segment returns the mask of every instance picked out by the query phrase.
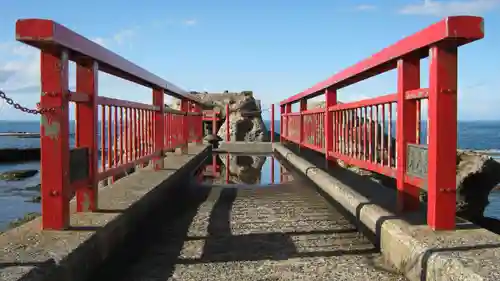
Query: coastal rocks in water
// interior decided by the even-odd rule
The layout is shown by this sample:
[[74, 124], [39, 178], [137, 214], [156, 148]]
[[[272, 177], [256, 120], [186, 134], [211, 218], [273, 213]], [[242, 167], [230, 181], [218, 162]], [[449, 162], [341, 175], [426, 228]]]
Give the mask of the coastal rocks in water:
[[15, 181], [20, 180], [31, 177], [38, 173], [38, 170], [12, 170], [14, 171], [9, 171], [1, 173], [0, 175], [0, 179], [2, 180], [11, 181]]
[[38, 185], [30, 186], [26, 187], [25, 190], [30, 191], [41, 191], [41, 184], [36, 184]]
[[40, 203], [41, 201], [41, 196], [39, 195], [35, 196], [34, 196], [27, 200], [26, 201], [26, 202], [35, 203]]
[[35, 161], [40, 160], [40, 148], [2, 148], [4, 149], [0, 149], [0, 163], [12, 163], [30, 161]]
[[471, 151], [458, 151], [457, 156], [457, 215], [470, 220], [477, 219], [483, 217], [484, 210], [489, 203], [488, 198], [490, 193], [500, 182], [500, 163], [489, 156]]

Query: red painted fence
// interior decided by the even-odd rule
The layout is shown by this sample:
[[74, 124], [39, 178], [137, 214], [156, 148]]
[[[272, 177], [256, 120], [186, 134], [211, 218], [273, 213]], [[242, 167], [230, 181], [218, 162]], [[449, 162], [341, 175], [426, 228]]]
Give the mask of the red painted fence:
[[[77, 211], [92, 211], [97, 209], [98, 183], [106, 178], [118, 176], [139, 165], [143, 166], [154, 160], [156, 169], [162, 168], [164, 152], [179, 147], [185, 152], [188, 142], [202, 142], [202, 114], [198, 101], [194, 96], [86, 38], [50, 20], [27, 19], [16, 22], [16, 36], [18, 40], [41, 50], [41, 95], [40, 108], [45, 110], [41, 118], [41, 158], [42, 228], [47, 229], [66, 229], [69, 225], [69, 201], [76, 191]], [[98, 92], [98, 71], [104, 72], [147, 87], [152, 88], [152, 104], [146, 104], [100, 96]], [[70, 150], [69, 137], [69, 129], [70, 119], [68, 107], [70, 102], [76, 103], [76, 148]], [[68, 65], [70, 60], [76, 62], [76, 92], [70, 92], [68, 88]], [[181, 110], [166, 110], [164, 104], [165, 93], [181, 100]]]
[[[446, 18], [410, 36], [300, 93], [281, 102], [281, 133], [282, 141], [286, 140], [325, 154], [327, 161], [338, 159], [361, 168], [396, 178], [398, 191], [398, 207], [404, 211], [411, 211], [419, 206], [419, 188], [426, 188], [428, 193], [427, 218], [428, 225], [433, 229], [451, 229], [455, 228], [456, 194], [457, 105], [457, 50], [460, 46], [482, 38], [484, 34], [483, 18], [464, 16]], [[360, 101], [342, 104], [337, 101], [337, 90], [397, 68], [397, 93]], [[420, 144], [421, 104], [422, 100], [428, 100], [428, 144]], [[420, 60], [429, 56], [429, 88], [420, 88]], [[307, 109], [307, 100], [320, 95], [325, 95], [326, 104], [324, 109]], [[300, 112], [292, 112], [291, 108], [292, 103], [300, 103]], [[396, 120], [396, 134], [392, 132], [392, 120]], [[392, 104], [397, 108], [394, 112]]]

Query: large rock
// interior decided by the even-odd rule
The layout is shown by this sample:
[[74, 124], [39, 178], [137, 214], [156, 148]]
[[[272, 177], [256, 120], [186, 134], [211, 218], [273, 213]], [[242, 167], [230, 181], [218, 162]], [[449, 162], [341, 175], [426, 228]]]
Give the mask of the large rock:
[[[256, 100], [255, 100], [251, 91], [245, 91], [240, 93], [231, 92], [217, 93], [196, 93], [196, 97], [204, 103], [204, 108], [212, 108], [220, 113], [220, 118], [225, 121], [219, 127], [217, 135], [226, 141], [227, 120], [225, 109], [227, 103], [230, 108], [229, 121], [230, 141], [267, 141], [269, 138], [268, 130], [263, 122], [260, 109]], [[168, 106], [175, 109], [180, 109], [180, 101], [176, 100], [173, 104]]]
[[482, 217], [485, 209], [489, 202], [488, 198], [490, 193], [500, 182], [500, 163], [494, 160], [492, 157], [471, 151], [458, 151], [457, 156], [457, 215], [473, 221]]
[[17, 181], [25, 179], [33, 176], [37, 174], [39, 170], [13, 170], [11, 171], [7, 171], [0, 174], [0, 178], [1, 180], [12, 181]]

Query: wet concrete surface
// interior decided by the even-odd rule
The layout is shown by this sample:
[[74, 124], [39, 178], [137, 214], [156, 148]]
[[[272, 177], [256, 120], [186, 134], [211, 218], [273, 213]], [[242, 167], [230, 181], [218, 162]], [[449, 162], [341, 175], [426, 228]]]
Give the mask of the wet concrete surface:
[[294, 176], [292, 181], [262, 188], [257, 185], [230, 187], [210, 187], [193, 182], [190, 186], [182, 189], [173, 198], [169, 198], [163, 208], [156, 213], [155, 217], [144, 222], [132, 239], [109, 259], [89, 280], [120, 280], [124, 281], [141, 280], [281, 280], [407, 280], [383, 263], [379, 251], [346, 218], [323, 198], [308, 180], [288, 171]]

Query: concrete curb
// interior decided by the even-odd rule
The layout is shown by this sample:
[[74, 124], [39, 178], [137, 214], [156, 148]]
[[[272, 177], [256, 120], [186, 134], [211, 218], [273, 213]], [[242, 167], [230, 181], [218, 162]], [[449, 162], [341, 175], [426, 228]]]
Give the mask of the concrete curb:
[[[3, 234], [0, 238], [0, 253], [8, 254], [13, 252], [11, 248], [28, 247], [33, 249], [16, 250], [18, 257], [0, 257], [0, 280], [61, 281], [83, 281], [116, 249], [121, 247], [128, 234], [134, 230], [141, 221], [147, 218], [149, 213], [162, 204], [166, 195], [181, 181], [188, 179], [190, 175], [211, 152], [211, 146], [204, 145], [193, 153], [189, 152], [183, 161], [177, 160], [171, 166], [177, 166], [160, 171], [146, 170], [137, 172], [128, 176], [105, 188], [109, 198], [115, 198], [106, 206], [109, 210], [118, 207], [124, 210], [107, 213], [78, 213], [72, 214], [72, 225], [92, 225], [84, 229], [74, 229], [66, 231], [39, 231], [40, 219], [35, 220]], [[130, 190], [122, 190], [127, 186]]]
[[[273, 144], [273, 149], [280, 154], [294, 167], [309, 178], [319, 187], [349, 212], [361, 223], [374, 234], [379, 242], [381, 252], [386, 260], [411, 281], [433, 280], [437, 281], [450, 280], [456, 281], [471, 280], [500, 280], [500, 271], [496, 265], [500, 259], [500, 253], [499, 236], [481, 228], [443, 232], [434, 232], [424, 225], [415, 225], [408, 223], [407, 219], [390, 212], [376, 204], [356, 191], [351, 187], [334, 178], [324, 171], [295, 154], [281, 144]], [[482, 241], [486, 241], [483, 246]]]

